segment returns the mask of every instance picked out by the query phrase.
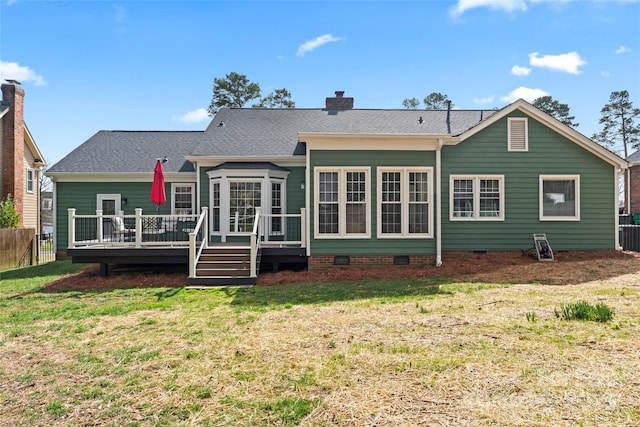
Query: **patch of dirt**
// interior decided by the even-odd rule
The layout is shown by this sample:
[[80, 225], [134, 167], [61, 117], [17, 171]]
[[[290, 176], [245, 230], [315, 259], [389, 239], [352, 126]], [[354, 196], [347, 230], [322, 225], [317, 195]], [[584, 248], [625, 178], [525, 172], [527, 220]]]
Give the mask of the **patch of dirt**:
[[[598, 280], [603, 280], [640, 271], [640, 253], [612, 251], [573, 251], [569, 252], [555, 252], [555, 262], [541, 262], [527, 254], [518, 252], [458, 253], [444, 253], [442, 267], [387, 266], [383, 267], [367, 266], [332, 267], [323, 270], [305, 271], [283, 271], [275, 273], [261, 273], [258, 279], [258, 286], [284, 285], [309, 282], [332, 282], [374, 279], [391, 279], [421, 277], [448, 277], [461, 282], [520, 283], [538, 283], [560, 285], [575, 284]], [[72, 290], [97, 290], [123, 288], [182, 287], [187, 285], [187, 272], [183, 266], [179, 268], [163, 266], [110, 267], [109, 276], [100, 278], [98, 265], [92, 265], [76, 273], [66, 276], [47, 285], [42, 291], [53, 292]]]

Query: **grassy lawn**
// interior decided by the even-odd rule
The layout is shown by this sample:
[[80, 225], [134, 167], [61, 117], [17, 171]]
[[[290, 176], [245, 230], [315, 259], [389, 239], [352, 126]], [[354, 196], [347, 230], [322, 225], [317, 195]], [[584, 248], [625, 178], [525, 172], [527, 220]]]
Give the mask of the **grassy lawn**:
[[[419, 425], [640, 425], [640, 274], [571, 286], [470, 284], [440, 278], [297, 285], [202, 291], [168, 288], [48, 293], [41, 292], [42, 285], [78, 267], [64, 261], [0, 274], [0, 426], [177, 426], [367, 425], [386, 426]], [[558, 315], [566, 305], [581, 302], [612, 308], [614, 315], [610, 321], [567, 320]]]

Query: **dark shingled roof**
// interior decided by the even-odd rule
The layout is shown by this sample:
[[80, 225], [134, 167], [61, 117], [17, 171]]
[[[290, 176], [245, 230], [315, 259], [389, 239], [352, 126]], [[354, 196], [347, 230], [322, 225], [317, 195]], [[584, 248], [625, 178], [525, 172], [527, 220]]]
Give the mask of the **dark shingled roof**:
[[638, 151], [637, 151], [628, 156], [625, 160], [631, 163], [636, 163], [640, 162], [640, 150]]
[[232, 157], [250, 156], [255, 157], [267, 156], [272, 157], [305, 154], [299, 151], [298, 132], [321, 132], [343, 134], [448, 134], [457, 135], [474, 126], [496, 112], [496, 110], [451, 110], [450, 115], [451, 132], [447, 132], [447, 110], [398, 110], [350, 109], [346, 110], [300, 109], [224, 108], [218, 112], [206, 130], [202, 141], [191, 154], [207, 156]]
[[100, 131], [49, 169], [50, 173], [131, 173], [152, 171], [157, 158], [166, 156], [170, 159], [164, 166], [165, 172], [190, 172], [194, 170], [190, 162], [185, 161], [185, 156], [238, 157], [286, 157], [305, 154], [304, 141], [298, 141], [298, 134], [310, 132], [345, 134], [406, 134], [457, 135], [473, 127], [496, 112], [496, 110], [450, 110], [450, 130], [447, 126], [447, 110], [410, 110], [354, 109], [341, 110], [309, 109], [223, 108], [215, 116], [205, 131]]
[[195, 171], [192, 164], [183, 158], [200, 142], [203, 131], [103, 131], [97, 133], [50, 168], [46, 172], [77, 172], [110, 173], [126, 172], [130, 173], [143, 172], [152, 172], [157, 158], [167, 157], [168, 161], [163, 166], [165, 172], [191, 172]]

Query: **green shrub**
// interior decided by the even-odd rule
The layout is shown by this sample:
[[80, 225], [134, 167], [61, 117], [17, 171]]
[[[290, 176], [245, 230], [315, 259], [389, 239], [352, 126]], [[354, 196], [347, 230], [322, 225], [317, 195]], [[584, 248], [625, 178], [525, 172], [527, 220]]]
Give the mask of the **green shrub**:
[[579, 301], [581, 302], [565, 305], [563, 305], [560, 310], [555, 310], [556, 317], [566, 320], [585, 320], [601, 322], [606, 322], [612, 319], [614, 311], [605, 304], [600, 303], [594, 306], [585, 301]]
[[12, 197], [9, 193], [4, 201], [0, 200], [0, 228], [13, 229], [18, 228], [20, 221], [20, 214], [16, 211], [14, 199]]

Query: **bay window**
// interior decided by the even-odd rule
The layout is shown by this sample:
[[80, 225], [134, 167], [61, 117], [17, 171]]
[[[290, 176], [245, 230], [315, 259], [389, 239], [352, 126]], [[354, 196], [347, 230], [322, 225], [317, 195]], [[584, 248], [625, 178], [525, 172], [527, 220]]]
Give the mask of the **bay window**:
[[286, 179], [290, 171], [273, 164], [237, 163], [221, 164], [207, 172], [210, 180], [210, 229], [212, 234], [220, 236], [222, 241], [226, 241], [227, 236], [234, 235], [245, 235], [253, 232], [257, 210], [261, 211], [264, 216], [271, 216], [269, 220], [262, 223], [264, 228], [261, 232], [273, 235], [282, 235], [285, 230], [283, 217], [286, 213]]

